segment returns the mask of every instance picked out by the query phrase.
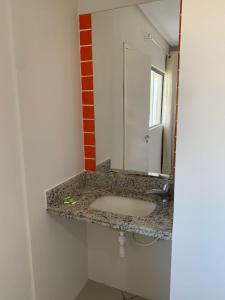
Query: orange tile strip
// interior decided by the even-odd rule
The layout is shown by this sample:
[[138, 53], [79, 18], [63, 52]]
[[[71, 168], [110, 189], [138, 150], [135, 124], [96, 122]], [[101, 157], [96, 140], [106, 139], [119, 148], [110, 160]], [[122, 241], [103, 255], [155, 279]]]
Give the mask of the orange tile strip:
[[86, 171], [96, 171], [96, 154], [95, 131], [94, 103], [94, 92], [93, 69], [92, 41], [92, 14], [84, 14], [79, 16], [80, 42], [80, 55], [81, 77], [82, 101], [83, 123], [83, 129], [84, 151], [84, 162]]

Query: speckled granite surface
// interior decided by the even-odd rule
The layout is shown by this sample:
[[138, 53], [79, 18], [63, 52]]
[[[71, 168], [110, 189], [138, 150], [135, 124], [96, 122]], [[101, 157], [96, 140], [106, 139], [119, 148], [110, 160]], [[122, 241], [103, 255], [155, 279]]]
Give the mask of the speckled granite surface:
[[106, 160], [97, 165], [97, 169], [96, 167], [97, 172], [110, 172], [111, 170], [111, 160], [109, 159]]
[[[171, 240], [172, 236], [173, 208], [173, 201], [169, 201], [169, 203], [164, 205], [159, 196], [148, 196], [144, 193], [151, 188], [161, 188], [167, 180], [143, 176], [129, 175], [111, 172], [106, 173], [102, 172], [89, 173], [85, 172], [71, 179], [47, 192], [47, 210], [49, 213], [76, 220], [81, 220], [123, 231], [133, 232], [166, 240]], [[155, 211], [150, 215], [146, 217], [139, 217], [127, 216], [90, 209], [89, 206], [96, 198], [108, 195], [130, 197], [146, 201], [151, 201], [157, 204]], [[75, 196], [78, 201], [75, 205], [67, 205], [63, 204], [63, 198], [69, 195]]]

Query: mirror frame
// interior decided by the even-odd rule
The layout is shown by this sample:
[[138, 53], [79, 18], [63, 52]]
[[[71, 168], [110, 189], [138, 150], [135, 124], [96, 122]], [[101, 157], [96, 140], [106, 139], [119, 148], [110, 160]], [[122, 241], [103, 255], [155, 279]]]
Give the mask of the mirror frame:
[[[92, 35], [92, 13], [87, 13], [85, 14], [80, 14], [78, 20], [79, 18], [79, 34], [80, 62], [81, 90], [82, 115], [83, 131], [84, 166], [85, 171], [96, 171], [96, 159], [95, 118], [94, 95], [94, 81], [93, 58]], [[178, 117], [179, 101], [179, 92], [180, 70], [180, 57], [181, 43], [182, 21], [182, 8], [183, 0], [180, 0], [180, 9], [179, 32], [178, 60], [178, 74], [177, 81], [176, 104], [176, 122], [175, 126], [174, 147], [174, 159], [173, 172], [172, 176], [175, 177], [176, 163], [177, 132]]]

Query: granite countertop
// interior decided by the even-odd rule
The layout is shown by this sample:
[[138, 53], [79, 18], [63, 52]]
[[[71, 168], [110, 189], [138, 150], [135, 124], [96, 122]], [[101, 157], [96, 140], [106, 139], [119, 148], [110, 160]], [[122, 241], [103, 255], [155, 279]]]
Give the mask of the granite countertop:
[[[70, 189], [73, 184], [73, 189], [69, 191], [65, 184], [60, 188], [58, 187], [47, 193], [48, 204], [47, 211], [52, 214], [65, 217], [70, 219], [86, 221], [87, 222], [97, 224], [122, 231], [132, 232], [164, 240], [172, 240], [173, 208], [173, 201], [163, 204], [162, 200], [157, 196], [147, 196], [144, 191], [145, 187], [142, 189], [139, 188], [131, 189], [130, 186], [132, 180], [129, 177], [129, 185], [124, 177], [122, 185], [115, 184], [118, 182], [118, 175], [108, 176], [108, 179], [101, 175], [90, 175], [88, 180], [84, 175], [80, 175], [80, 183], [74, 188], [74, 182], [69, 183]], [[124, 215], [94, 210], [89, 207], [94, 200], [102, 196], [111, 196], [109, 195], [128, 197], [156, 203], [156, 209], [149, 216], [143, 217], [126, 216]], [[63, 196], [68, 195], [74, 196], [78, 200], [76, 204], [72, 205], [63, 203]], [[110, 182], [114, 180], [113, 184]], [[139, 181], [142, 180], [138, 178]]]

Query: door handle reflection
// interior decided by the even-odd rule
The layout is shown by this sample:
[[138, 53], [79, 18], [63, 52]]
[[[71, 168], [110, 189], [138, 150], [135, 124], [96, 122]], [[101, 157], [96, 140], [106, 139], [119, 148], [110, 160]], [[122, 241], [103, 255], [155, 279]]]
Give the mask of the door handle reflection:
[[149, 143], [150, 137], [151, 136], [147, 135], [143, 138], [145, 138], [146, 143]]

